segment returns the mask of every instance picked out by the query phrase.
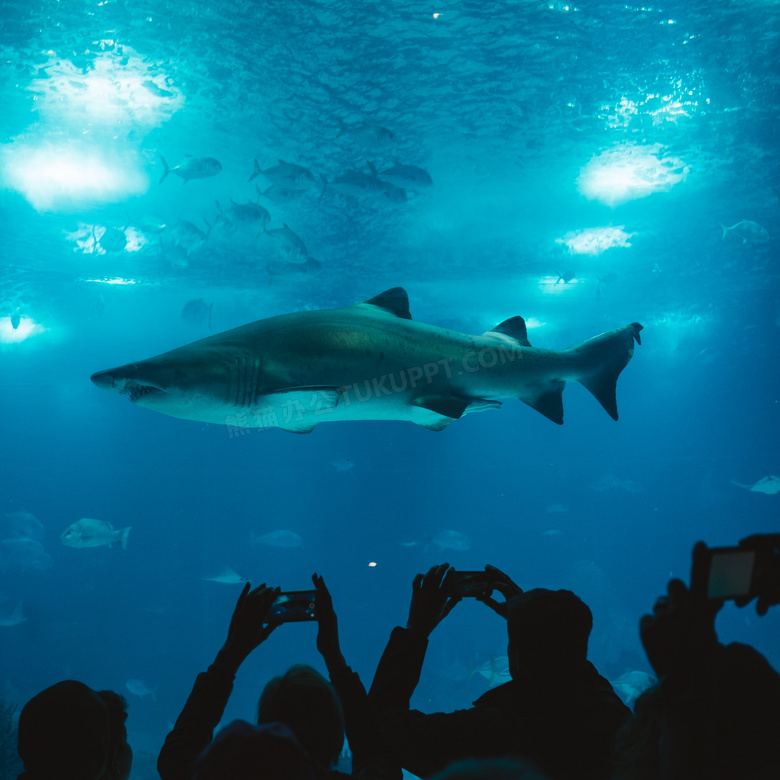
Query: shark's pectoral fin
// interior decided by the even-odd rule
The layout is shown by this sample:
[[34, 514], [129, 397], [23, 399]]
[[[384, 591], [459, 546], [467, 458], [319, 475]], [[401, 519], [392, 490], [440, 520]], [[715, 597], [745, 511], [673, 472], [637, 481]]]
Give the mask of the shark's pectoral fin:
[[536, 410], [552, 421], [558, 424], [563, 424], [563, 410], [562, 393], [565, 386], [565, 382], [561, 380], [552, 380], [549, 384], [548, 389], [544, 392], [534, 396], [521, 396], [520, 400]]
[[295, 426], [289, 425], [279, 426], [285, 431], [294, 433], [299, 434], [304, 434], [311, 433], [317, 425], [315, 424], [306, 424], [302, 423]]
[[425, 428], [436, 431], [441, 430], [455, 420], [470, 412], [475, 412], [498, 408], [501, 406], [501, 402], [489, 399], [461, 397], [452, 395], [442, 396], [427, 395], [416, 397], [411, 404], [436, 416], [431, 419], [430, 417], [415, 422]]
[[271, 427], [277, 427], [289, 432], [298, 433], [311, 433], [319, 421], [327, 421], [329, 412], [335, 409], [342, 397], [343, 388], [331, 386], [317, 386], [313, 385], [282, 388], [263, 395], [263, 406], [268, 406], [272, 412], [273, 423]]
[[279, 389], [274, 391], [273, 395], [285, 396], [283, 401], [295, 404], [300, 403], [308, 411], [321, 411], [325, 409], [331, 409], [336, 407], [343, 393], [343, 387], [312, 385], [310, 386], [299, 386]]

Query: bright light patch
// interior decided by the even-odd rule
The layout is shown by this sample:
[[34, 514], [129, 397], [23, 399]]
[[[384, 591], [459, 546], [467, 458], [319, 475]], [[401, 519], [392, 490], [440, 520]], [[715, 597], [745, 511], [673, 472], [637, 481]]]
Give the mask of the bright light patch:
[[706, 324], [711, 320], [710, 316], [688, 311], [677, 311], [675, 312], [665, 312], [652, 316], [649, 320], [649, 324], [656, 327], [668, 327], [676, 330], [694, 328]]
[[572, 253], [597, 256], [609, 249], [615, 247], [631, 247], [629, 239], [636, 234], [625, 232], [624, 226], [607, 226], [605, 227], [589, 228], [577, 231], [570, 231], [560, 238], [556, 239], [556, 243], [567, 246]]
[[10, 317], [2, 317], [0, 320], [0, 343], [8, 344], [21, 342], [46, 331], [47, 329], [29, 317], [21, 317], [19, 321], [18, 326], [14, 328]]
[[668, 191], [687, 176], [688, 168], [678, 157], [661, 157], [662, 148], [658, 145], [640, 147], [621, 145], [592, 158], [581, 171], [577, 181], [580, 192], [590, 200], [596, 200], [612, 207], [628, 201], [645, 197], [653, 193]]
[[135, 280], [115, 277], [116, 278], [105, 278], [99, 279], [95, 278], [91, 279], [84, 279], [83, 281], [90, 283], [97, 283], [111, 285], [131, 285], [139, 283]]
[[373, 562], [369, 562], [368, 566], [371, 567], [376, 567], [377, 565], [377, 563], [372, 561]]
[[120, 202], [129, 196], [145, 193], [149, 185], [147, 176], [130, 162], [102, 155], [99, 151], [73, 144], [58, 146], [48, 145], [44, 147], [26, 148], [14, 145], [13, 154], [7, 154], [3, 164], [5, 181], [8, 186], [22, 194], [37, 211], [66, 211], [108, 202]]
[[[125, 228], [105, 226], [95, 224], [79, 223], [78, 227], [74, 232], [65, 233], [66, 239], [74, 244], [74, 251], [81, 254], [108, 254], [117, 255], [123, 252], [132, 253], [137, 252], [144, 248], [149, 242], [145, 234], [133, 226], [129, 226]], [[102, 241], [107, 235], [111, 240]]]
[[539, 320], [536, 318], [532, 317], [525, 319], [525, 322], [527, 330], [531, 330], [536, 329], [543, 327], [546, 323]]
[[155, 63], [145, 62], [143, 57], [126, 45], [118, 45], [114, 40], [102, 40], [99, 45], [102, 51], [76, 63], [51, 51], [44, 52], [50, 59], [40, 68], [38, 77], [33, 79], [28, 89], [35, 94], [38, 110], [46, 115], [55, 114], [78, 122], [103, 123], [116, 127], [137, 125], [160, 126], [184, 105], [185, 98]]

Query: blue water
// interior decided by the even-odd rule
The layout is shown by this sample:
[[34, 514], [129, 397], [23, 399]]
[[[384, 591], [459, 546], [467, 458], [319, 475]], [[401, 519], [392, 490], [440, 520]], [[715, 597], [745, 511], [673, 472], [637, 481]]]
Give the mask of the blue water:
[[[692, 543], [731, 544], [749, 533], [777, 530], [779, 497], [739, 488], [780, 472], [778, 368], [780, 309], [779, 5], [768, 1], [637, 6], [620, 2], [334, 2], [224, 3], [75, 1], [0, 5], [0, 182], [0, 399], [3, 445], [0, 514], [30, 512], [46, 531], [32, 546], [4, 545], [0, 565], [0, 617], [22, 604], [25, 622], [0, 628], [0, 696], [17, 704], [58, 679], [72, 677], [128, 696], [136, 778], [153, 777], [153, 759], [195, 680], [221, 646], [239, 587], [204, 580], [228, 566], [253, 582], [305, 588], [313, 571], [323, 574], [333, 592], [346, 658], [368, 683], [391, 628], [405, 621], [412, 576], [445, 559], [462, 570], [498, 565], [522, 586], [570, 587], [585, 599], [595, 614], [590, 657], [610, 680], [629, 670], [649, 671], [635, 627], [672, 575], [688, 579]], [[618, 382], [619, 421], [614, 423], [580, 385], [564, 392], [565, 425], [560, 428], [520, 402], [463, 418], [437, 434], [400, 421], [323, 424], [304, 437], [273, 429], [233, 438], [225, 427], [167, 418], [97, 389], [88, 378], [95, 371], [156, 354], [222, 330], [279, 313], [350, 305], [399, 284], [407, 289], [414, 319], [476, 334], [517, 313], [527, 319], [533, 346], [560, 349], [633, 321], [643, 322], [642, 343]], [[489, 683], [475, 669], [507, 653], [501, 622], [478, 603], [462, 603], [436, 631], [413, 705], [429, 711], [467, 706]], [[250, 717], [262, 684], [294, 661], [318, 663], [314, 625], [282, 626], [242, 669], [226, 717]], [[348, 196], [323, 184], [350, 169], [368, 173], [368, 161], [382, 172], [396, 162], [425, 168], [434, 186], [408, 191], [406, 202]], [[289, 224], [321, 266], [320, 274], [293, 273], [273, 239], [218, 219], [219, 209], [258, 198], [277, 229]], [[723, 640], [746, 640], [780, 664], [778, 618], [726, 606], [717, 626]], [[127, 548], [64, 548], [58, 536], [81, 516], [132, 527]], [[273, 193], [262, 175], [249, 184], [255, 158], [264, 170], [283, 160], [309, 168], [317, 184], [296, 195]], [[164, 157], [173, 168], [189, 156], [218, 158], [222, 172], [185, 183], [173, 173], [161, 184]], [[297, 548], [250, 544], [251, 536], [291, 530], [304, 540]], [[213, 304], [211, 323], [181, 318], [186, 302]], [[466, 535], [470, 549], [442, 549], [433, 541], [442, 530]], [[392, 131], [386, 143], [365, 139], [364, 124]], [[125, 685], [139, 679], [155, 694], [137, 697]], [[185, 233], [185, 220], [209, 238]]]

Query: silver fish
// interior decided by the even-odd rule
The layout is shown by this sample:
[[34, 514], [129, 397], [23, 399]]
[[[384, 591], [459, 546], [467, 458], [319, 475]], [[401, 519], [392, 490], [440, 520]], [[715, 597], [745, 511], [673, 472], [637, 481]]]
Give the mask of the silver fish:
[[720, 224], [723, 231], [722, 239], [725, 239], [728, 233], [733, 232], [736, 236], [742, 240], [743, 244], [749, 243], [767, 243], [770, 239], [770, 235], [764, 227], [754, 221], [748, 220], [743, 220], [730, 227]]
[[302, 239], [285, 223], [282, 228], [262, 231], [264, 235], [275, 240], [279, 251], [286, 261], [292, 263], [306, 263], [308, 256], [308, 251]]
[[249, 183], [258, 176], [262, 175], [270, 181], [273, 186], [289, 190], [306, 190], [316, 185], [316, 179], [313, 173], [305, 167], [280, 160], [277, 165], [262, 170], [256, 158], [253, 171], [249, 178]]
[[433, 182], [429, 173], [422, 168], [415, 166], [396, 163], [389, 168], [378, 173], [379, 178], [387, 181], [401, 188], [412, 189], [422, 189], [432, 186]]
[[115, 530], [111, 524], [106, 521], [89, 518], [82, 518], [69, 526], [61, 535], [60, 540], [63, 545], [76, 548], [83, 548], [103, 546], [110, 546], [114, 543], [118, 543], [122, 549], [126, 549], [128, 537], [131, 527]]
[[377, 150], [384, 149], [395, 141], [395, 137], [392, 131], [383, 126], [367, 122], [363, 122], [347, 125], [341, 120], [339, 120], [340, 128], [337, 138], [346, 135], [353, 141], [358, 144], [369, 149]]
[[214, 158], [208, 157], [200, 158], [187, 155], [182, 163], [172, 168], [170, 168], [164, 157], [160, 156], [160, 158], [164, 167], [164, 171], [159, 181], [160, 185], [171, 172], [180, 177], [185, 184], [192, 179], [197, 179], [208, 178], [217, 175], [222, 169], [221, 163]]

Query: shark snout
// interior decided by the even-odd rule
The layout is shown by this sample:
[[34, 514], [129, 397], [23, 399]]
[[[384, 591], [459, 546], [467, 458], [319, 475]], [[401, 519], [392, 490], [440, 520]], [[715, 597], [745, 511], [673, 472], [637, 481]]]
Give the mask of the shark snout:
[[165, 393], [165, 386], [148, 378], [139, 376], [142, 372], [140, 364], [135, 363], [108, 370], [97, 372], [90, 377], [93, 383], [102, 389], [120, 394], [127, 395], [132, 402], [136, 402], [143, 397], [154, 394]]
[[100, 388], [109, 391], [118, 390], [114, 377], [110, 371], [95, 372], [91, 377], [91, 381]]

